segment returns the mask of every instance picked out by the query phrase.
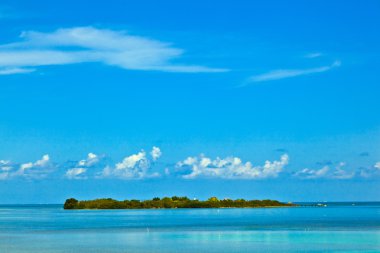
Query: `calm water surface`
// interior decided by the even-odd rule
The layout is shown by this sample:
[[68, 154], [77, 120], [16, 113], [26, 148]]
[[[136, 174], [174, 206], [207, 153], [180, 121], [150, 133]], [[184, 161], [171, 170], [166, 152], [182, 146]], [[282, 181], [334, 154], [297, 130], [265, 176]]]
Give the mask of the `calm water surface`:
[[327, 203], [327, 207], [268, 208], [246, 209], [189, 209], [153, 210], [63, 210], [61, 205], [52, 205], [0, 206], [0, 252], [53, 252], [163, 252], [326, 252], [380, 252], [380, 203]]

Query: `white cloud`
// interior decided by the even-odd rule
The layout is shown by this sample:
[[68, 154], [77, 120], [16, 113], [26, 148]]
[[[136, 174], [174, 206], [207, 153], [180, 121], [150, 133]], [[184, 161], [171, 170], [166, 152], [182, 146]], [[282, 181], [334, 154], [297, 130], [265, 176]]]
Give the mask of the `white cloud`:
[[340, 162], [335, 168], [331, 169], [330, 166], [325, 166], [320, 169], [312, 169], [306, 168], [302, 170], [295, 173], [294, 176], [305, 179], [316, 179], [320, 178], [339, 179], [350, 179], [354, 177], [355, 176], [355, 172], [350, 171], [343, 169], [346, 165], [344, 162]]
[[41, 159], [34, 162], [30, 162], [17, 165], [12, 163], [9, 161], [0, 160], [0, 180], [2, 180], [20, 177], [30, 179], [40, 179], [45, 177], [53, 171], [54, 167], [51, 163], [49, 155], [44, 155]]
[[78, 162], [78, 166], [82, 166], [89, 167], [94, 165], [99, 162], [99, 158], [96, 154], [92, 153], [89, 153], [87, 156], [87, 158]]
[[330, 170], [329, 166], [324, 166], [324, 167], [318, 170], [315, 170], [307, 168], [304, 169], [295, 173], [295, 176], [308, 179], [312, 179], [324, 177], [328, 172]]
[[140, 152], [124, 158], [122, 162], [116, 164], [116, 169], [118, 170], [122, 170], [130, 168], [135, 168], [138, 163], [142, 163], [138, 166], [142, 167], [146, 167], [148, 162], [147, 158], [146, 160], [146, 155], [145, 151], [142, 151]]
[[49, 163], [50, 159], [49, 155], [45, 154], [47, 155], [43, 155], [42, 159], [38, 160], [34, 163], [34, 166], [41, 166], [41, 167], [45, 166]]
[[291, 69], [277, 70], [271, 71], [267, 73], [262, 74], [249, 77], [248, 79], [243, 86], [244, 86], [250, 83], [277, 80], [288, 78], [317, 73], [320, 73], [328, 71], [341, 65], [341, 61], [335, 61], [334, 63], [328, 66], [318, 67], [319, 68], [301, 69]]
[[[262, 165], [254, 165], [249, 161], [242, 161], [241, 158], [232, 156], [224, 158], [216, 157], [215, 159], [202, 155], [187, 158], [175, 164], [164, 166], [160, 168], [157, 162], [161, 155], [161, 151], [159, 147], [154, 147], [149, 152], [141, 151], [131, 155], [127, 156], [119, 162], [112, 163], [102, 155], [97, 155], [93, 153], [89, 153], [85, 159], [78, 161], [70, 161], [59, 164], [53, 164], [50, 159], [49, 155], [45, 155], [40, 159], [34, 162], [20, 163], [14, 163], [8, 160], [0, 160], [0, 180], [4, 180], [20, 178], [31, 179], [41, 179], [53, 175], [70, 179], [108, 178], [129, 179], [141, 179], [159, 177], [164, 174], [167, 177], [181, 177], [186, 179], [205, 178], [238, 179], [253, 179], [274, 178], [279, 176], [289, 162], [289, 156], [286, 154], [282, 155], [278, 161], [267, 161]], [[374, 178], [380, 176], [380, 161], [369, 167], [362, 167], [351, 171], [344, 162], [336, 163], [328, 162], [320, 164], [320, 169], [314, 169], [306, 168], [291, 174], [292, 176], [301, 179], [350, 179], [355, 177], [362, 178]]]
[[22, 174], [24, 174], [27, 170], [38, 167], [44, 167], [49, 164], [50, 159], [49, 155], [45, 154], [40, 160], [38, 160], [35, 162], [34, 163], [32, 162], [25, 163], [20, 165], [20, 170], [18, 171]]
[[176, 167], [178, 172], [182, 173], [182, 177], [186, 179], [192, 179], [200, 177], [211, 178], [238, 179], [255, 179], [273, 177], [277, 177], [278, 175], [289, 162], [289, 158], [287, 154], [281, 156], [280, 161], [266, 161], [263, 166], [253, 166], [250, 161], [243, 163], [239, 157], [227, 157], [223, 159], [218, 157], [213, 160], [203, 155], [196, 157], [189, 157], [184, 160], [177, 163]]
[[154, 159], [158, 159], [159, 156], [153, 156], [153, 154], [158, 155], [159, 148], [153, 147], [151, 152], [152, 156], [152, 160], [148, 159], [146, 152], [142, 150], [138, 153], [126, 157], [120, 162], [115, 164], [115, 167], [106, 166], [103, 171], [99, 177], [111, 177], [123, 179], [140, 179], [156, 177], [160, 176], [160, 174], [156, 172], [150, 172], [152, 162]]
[[311, 58], [309, 59], [321, 57], [323, 54], [319, 52], [315, 52], [311, 53], [307, 54], [306, 53], [305, 58]]
[[162, 153], [160, 149], [160, 148], [154, 146], [150, 154], [151, 154], [153, 161], [156, 161], [162, 154]]
[[365, 178], [369, 178], [376, 177], [380, 176], [380, 162], [378, 162], [373, 165], [373, 166], [368, 168], [364, 167], [360, 168], [358, 173], [361, 177]]
[[0, 68], [0, 75], [4, 75], [19, 74], [30, 73], [35, 71], [35, 69], [27, 68], [11, 67], [13, 68]]
[[7, 172], [13, 170], [13, 167], [11, 166], [1, 166], [0, 169], [0, 171], [5, 172]]
[[65, 176], [69, 179], [85, 179], [88, 178], [84, 175], [87, 170], [86, 168], [73, 168], [68, 170], [67, 169]]
[[99, 29], [92, 27], [74, 27], [76, 28], [59, 29], [51, 33], [28, 31], [23, 32], [20, 37], [22, 41], [9, 44], [0, 45], [0, 71], [4, 74], [9, 74], [24, 73], [33, 71], [34, 67], [52, 65], [60, 65], [91, 62], [96, 62], [131, 70], [147, 70], [173, 72], [223, 72], [227, 69], [211, 68], [203, 66], [174, 64], [173, 61], [183, 55], [183, 50], [171, 46], [170, 44], [144, 37], [131, 35], [124, 31], [117, 31], [105, 29]]
[[355, 172], [350, 171], [343, 169], [346, 165], [346, 163], [342, 162], [340, 162], [333, 172], [331, 176], [332, 178], [339, 179], [350, 179], [354, 177], [355, 176]]
[[0, 160], [0, 180], [4, 180], [9, 178], [11, 174], [11, 171], [14, 169], [10, 161], [6, 160]]
[[1, 170], [5, 171], [10, 169], [8, 169], [10, 166], [10, 161], [6, 160], [0, 160], [0, 170]]
[[87, 179], [87, 176], [84, 174], [86, 173], [88, 168], [92, 168], [100, 162], [100, 157], [96, 154], [89, 152], [86, 159], [81, 160], [76, 164], [74, 168], [71, 168], [66, 171], [65, 177], [69, 179]]

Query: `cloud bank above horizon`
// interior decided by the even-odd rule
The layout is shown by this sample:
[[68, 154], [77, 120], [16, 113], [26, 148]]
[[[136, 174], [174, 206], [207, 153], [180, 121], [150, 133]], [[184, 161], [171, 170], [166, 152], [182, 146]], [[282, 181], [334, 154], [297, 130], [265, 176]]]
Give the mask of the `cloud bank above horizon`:
[[288, 153], [281, 155], [280, 159], [272, 161], [266, 160], [263, 165], [255, 165], [250, 161], [243, 161], [240, 157], [230, 156], [223, 158], [217, 157], [213, 159], [201, 154], [198, 156], [190, 156], [169, 166], [164, 166], [158, 161], [162, 154], [160, 147], [153, 147], [150, 153], [142, 150], [137, 153], [126, 156], [119, 162], [115, 163], [111, 161], [104, 155], [99, 155], [92, 153], [88, 153], [87, 157], [78, 161], [69, 161], [62, 163], [55, 163], [51, 161], [50, 156], [46, 154], [40, 159], [34, 162], [22, 163], [13, 163], [7, 160], [0, 160], [0, 180], [24, 179], [29, 180], [40, 180], [48, 178], [53, 175], [54, 178], [71, 180], [104, 179], [139, 180], [157, 178], [170, 177], [185, 180], [205, 179], [250, 180], [261, 180], [281, 177], [290, 179], [309, 180], [325, 179], [346, 180], [356, 178], [372, 178], [380, 176], [380, 161], [368, 168], [364, 167], [354, 170], [346, 168], [347, 164], [343, 162], [325, 164], [319, 169], [314, 169], [306, 168], [295, 171], [286, 170], [290, 160]]

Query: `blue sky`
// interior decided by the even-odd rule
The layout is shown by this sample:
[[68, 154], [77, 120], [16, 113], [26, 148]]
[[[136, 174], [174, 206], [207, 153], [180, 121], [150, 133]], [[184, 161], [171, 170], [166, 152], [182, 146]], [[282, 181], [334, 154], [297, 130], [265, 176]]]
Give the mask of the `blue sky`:
[[132, 3], [112, 0], [101, 3], [90, 1], [1, 1], [0, 8], [0, 178], [0, 203], [58, 203], [69, 197], [84, 198], [111, 197], [122, 199], [174, 195], [205, 198], [215, 194], [219, 197], [272, 198], [286, 201], [325, 200], [379, 200], [380, 180], [380, 101], [379, 74], [380, 36], [378, 30], [380, 24], [379, 1], [316, 1], [312, 3], [300, 1], [193, 1], [186, 3], [175, 1], [140, 1]]

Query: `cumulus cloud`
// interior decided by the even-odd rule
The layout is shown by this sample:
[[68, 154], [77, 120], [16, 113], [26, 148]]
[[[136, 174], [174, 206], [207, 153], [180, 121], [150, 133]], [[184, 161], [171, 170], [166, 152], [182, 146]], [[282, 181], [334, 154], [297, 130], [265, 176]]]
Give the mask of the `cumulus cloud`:
[[78, 162], [78, 166], [82, 166], [89, 167], [94, 165], [99, 162], [99, 158], [96, 154], [92, 153], [89, 153], [87, 156], [87, 158], [83, 160], [81, 160]]
[[42, 159], [38, 160], [37, 161], [33, 163], [34, 162], [30, 162], [22, 164], [21, 163], [20, 170], [20, 171], [24, 172], [31, 169], [35, 167], [43, 167], [49, 163], [50, 159], [49, 154], [48, 156], [47, 154], [43, 156]]
[[[24, 163], [14, 163], [9, 160], [0, 160], [0, 180], [7, 180], [21, 178], [30, 180], [35, 179], [41, 179], [53, 176], [62, 177], [73, 180], [97, 178], [98, 179], [108, 178], [119, 179], [142, 179], [159, 177], [163, 176], [168, 177], [189, 179], [204, 178], [237, 179], [253, 179], [274, 178], [280, 176], [289, 162], [289, 156], [286, 154], [282, 155], [279, 160], [271, 161], [265, 161], [263, 165], [254, 165], [249, 161], [244, 161], [238, 157], [231, 156], [223, 158], [217, 157], [213, 159], [202, 154], [198, 156], [190, 156], [183, 160], [176, 163], [166, 163], [163, 167], [157, 162], [162, 153], [159, 147], [153, 147], [149, 152], [142, 151], [124, 157], [121, 161], [115, 163], [103, 155], [98, 155], [90, 152], [83, 160], [70, 161], [59, 163], [53, 163], [47, 154], [37, 161]], [[325, 161], [316, 163], [317, 169], [306, 168], [290, 174], [294, 177], [300, 179], [335, 179], [370, 178], [378, 178], [380, 175], [380, 162], [376, 162], [372, 166], [353, 169], [349, 169], [344, 162]]]
[[100, 176], [101, 177], [110, 177], [124, 179], [140, 179], [157, 177], [161, 175], [157, 172], [150, 172], [152, 162], [156, 160], [160, 157], [161, 153], [160, 149], [154, 146], [151, 153], [152, 159], [149, 158], [144, 150], [142, 150], [136, 154], [131, 155], [126, 157], [120, 162], [116, 163], [114, 167], [108, 166], [105, 167]]
[[74, 169], [73, 167], [69, 168], [66, 172], [65, 177], [69, 179], [86, 179], [88, 178], [86, 174], [88, 168], [92, 168], [96, 166], [100, 161], [100, 157], [97, 155], [93, 153], [88, 153], [87, 158], [79, 161], [74, 165]]
[[155, 161], [162, 155], [161, 149], [160, 151], [160, 148], [154, 146], [151, 152], [150, 153], [154, 162]]
[[339, 162], [335, 167], [335, 168], [331, 169], [331, 166], [327, 165], [324, 166], [320, 169], [312, 169], [306, 168], [294, 173], [294, 176], [297, 177], [304, 179], [316, 179], [320, 178], [341, 179], [350, 179], [354, 177], [355, 176], [355, 172], [349, 171], [343, 168], [347, 165], [343, 162]]
[[267, 161], [261, 166], [253, 166], [251, 162], [244, 162], [238, 157], [227, 157], [223, 159], [218, 157], [215, 159], [211, 159], [203, 155], [196, 157], [189, 157], [184, 160], [177, 163], [176, 166], [177, 172], [182, 175], [183, 178], [188, 179], [192, 179], [201, 177], [204, 178], [213, 178], [236, 179], [255, 179], [273, 177], [277, 177], [278, 175], [289, 162], [289, 158], [287, 154], [281, 156], [280, 161]]
[[249, 77], [245, 83], [241, 86], [245, 86], [251, 83], [252, 83], [277, 80], [294, 77], [313, 74], [316, 73], [320, 73], [325, 72], [340, 66], [342, 62], [338, 61], [336, 61], [330, 65], [315, 68], [303, 69], [283, 69], [271, 71], [266, 73]]
[[0, 45], [0, 74], [8, 74], [25, 73], [34, 71], [37, 66], [60, 65], [95, 62], [130, 70], [144, 70], [174, 72], [223, 72], [228, 70], [217, 68], [210, 68], [205, 66], [176, 64], [172, 62], [183, 55], [184, 51], [174, 47], [170, 44], [149, 38], [139, 36], [131, 35], [124, 31], [118, 31], [106, 29], [100, 29], [92, 27], [73, 27], [75, 28], [59, 29], [50, 33], [45, 32], [27, 31], [22, 32], [20, 36], [21, 41], [13, 43]]
[[32, 162], [21, 164], [19, 170], [15, 173], [17, 174], [24, 177], [36, 179], [45, 177], [50, 173], [53, 168], [50, 159], [49, 155], [45, 154], [41, 159], [36, 161], [37, 162]]
[[67, 169], [65, 176], [69, 179], [85, 179], [88, 177], [84, 175], [87, 170], [86, 168], [73, 168], [68, 170]]
[[12, 164], [10, 161], [0, 160], [0, 179], [4, 180], [6, 179], [17, 178], [36, 179], [40, 179], [45, 177], [53, 171], [54, 167], [50, 160], [49, 155], [45, 154], [41, 159], [34, 162], [31, 162], [19, 164]]

